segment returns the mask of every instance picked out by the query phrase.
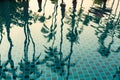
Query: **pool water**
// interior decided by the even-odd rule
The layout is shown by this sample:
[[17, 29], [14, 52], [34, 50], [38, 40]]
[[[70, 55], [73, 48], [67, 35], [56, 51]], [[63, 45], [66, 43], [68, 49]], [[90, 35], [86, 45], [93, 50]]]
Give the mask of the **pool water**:
[[120, 62], [119, 64], [120, 58], [120, 21], [120, 0], [108, 0], [105, 8], [103, 2], [98, 0], [33, 0], [3, 0], [0, 3], [0, 80], [120, 80]]

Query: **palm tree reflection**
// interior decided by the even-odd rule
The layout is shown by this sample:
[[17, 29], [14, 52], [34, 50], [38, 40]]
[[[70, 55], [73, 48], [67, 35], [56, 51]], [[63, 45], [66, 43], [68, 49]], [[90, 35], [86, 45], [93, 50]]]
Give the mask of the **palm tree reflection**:
[[[42, 33], [46, 33], [44, 35], [44, 37], [48, 38], [48, 42], [50, 42], [50, 40], [54, 40], [53, 41], [51, 46], [47, 48], [48, 47], [44, 46], [46, 48], [45, 53], [48, 55], [46, 55], [44, 60], [43, 61], [48, 63], [46, 65], [49, 67], [51, 67], [52, 71], [56, 72], [54, 68], [56, 68], [53, 66], [57, 65], [54, 63], [58, 63], [58, 59], [59, 59], [57, 55], [59, 55], [59, 53], [57, 47], [54, 47], [55, 37], [56, 31], [55, 31], [57, 27], [56, 21], [58, 20], [56, 19], [57, 13], [58, 3], [56, 3], [54, 7], [54, 11], [52, 15], [52, 23], [49, 29], [44, 23], [44, 26], [41, 30]], [[56, 66], [59, 67], [59, 66], [60, 65]]]
[[60, 3], [61, 9], [61, 17], [62, 15], [61, 20], [61, 32], [60, 30], [61, 34], [61, 38], [60, 41], [61, 39], [60, 44], [60, 51], [59, 52], [60, 56], [60, 60], [62, 60], [63, 56], [62, 50], [63, 38], [63, 30], [64, 22], [63, 22], [65, 15], [65, 9], [66, 5], [63, 0], [62, 1], [61, 5]]
[[111, 45], [112, 45], [114, 41], [113, 37], [115, 37], [113, 35], [111, 36], [112, 38], [111, 42], [109, 44], [107, 48], [104, 43], [104, 42], [107, 37], [107, 31], [103, 32], [105, 33], [102, 33], [100, 37], [97, 38], [99, 38], [100, 48], [99, 47], [98, 52], [103, 56], [108, 57], [110, 53]]
[[[20, 16], [21, 12], [20, 13], [21, 7], [19, 0], [17, 3], [15, 0], [11, 0], [9, 6], [10, 11], [9, 12], [11, 21], [10, 19], [10, 23], [12, 24], [19, 25], [19, 26], [23, 24], [21, 23], [20, 22], [19, 24], [18, 19], [21, 20], [19, 16]], [[3, 16], [7, 16], [5, 15], [7, 11], [5, 12], [6, 7], [5, 9], [6, 6], [7, 8], [6, 4], [7, 6], [6, 2], [7, 4], [8, 0], [4, 0], [0, 1], [0, 44], [2, 42], [3, 34], [4, 36], [3, 28], [6, 23], [5, 17]]]
[[[39, 71], [37, 65], [39, 64], [37, 64], [39, 61], [40, 54], [37, 58], [35, 55], [36, 51], [35, 53], [35, 43], [33, 39], [29, 28], [29, 26], [28, 22], [29, 24], [28, 19], [29, 15], [28, 12], [28, 8], [29, 4], [28, 0], [27, 0], [25, 1], [24, 2], [24, 31], [25, 35], [24, 48], [24, 58], [20, 61], [19, 66], [20, 64], [20, 68], [21, 74], [19, 74], [19, 78], [27, 80], [32, 79], [35, 79], [36, 79], [40, 77], [42, 73], [42, 71]], [[31, 62], [28, 57], [28, 53], [30, 42], [31, 41], [32, 41], [33, 47], [33, 57]], [[32, 78], [31, 77], [31, 75], [34, 75], [34, 77]]]
[[42, 0], [38, 0], [38, 5], [39, 7], [38, 12], [41, 12], [42, 10]]
[[[66, 37], [71, 43], [70, 47], [70, 51], [69, 55], [64, 59], [69, 61], [68, 62], [67, 65], [68, 63], [67, 68], [67, 73], [66, 80], [70, 79], [69, 78], [70, 73], [70, 69], [71, 65], [73, 66], [73, 63], [72, 65], [71, 62], [71, 56], [73, 53], [73, 46], [76, 41], [78, 43], [79, 36], [78, 38], [79, 34], [79, 31], [77, 30], [78, 26], [76, 28], [75, 25], [75, 20], [76, 14], [75, 16], [77, 2], [78, 1], [74, 0], [72, 2], [73, 4], [73, 8], [71, 16], [70, 14], [71, 18], [71, 22], [72, 21], [71, 25], [71, 29], [68, 29], [69, 32], [67, 33]], [[74, 65], [75, 67], [75, 62]], [[78, 19], [79, 19], [79, 18], [78, 17]]]
[[1, 44], [3, 37], [3, 33], [4, 35], [3, 31], [3, 27], [1, 23], [0, 26], [0, 44]]
[[[53, 42], [54, 44], [55, 38], [53, 41], [52, 46], [48, 48], [46, 46], [45, 49], [46, 47], [45, 53], [47, 53], [46, 57], [45, 55], [45, 60], [44, 60], [47, 64], [46, 65], [51, 68], [52, 71], [57, 73], [62, 76], [65, 75], [65, 70], [66, 72], [65, 67], [66, 65], [66, 67], [69, 66], [73, 66], [76, 64], [72, 63], [69, 62], [69, 65], [67, 61], [69, 60], [72, 53], [71, 53], [65, 57], [63, 58], [62, 46], [63, 42], [63, 30], [64, 22], [63, 22], [65, 15], [65, 4], [62, 0], [61, 6], [60, 4], [61, 8], [61, 17], [62, 15], [61, 20], [61, 37], [60, 41], [61, 39], [60, 44], [60, 51], [58, 51], [57, 47], [52, 47], [54, 46]], [[68, 71], [69, 73], [69, 70]]]
[[58, 51], [57, 47], [54, 47], [53, 49], [53, 44], [51, 48], [50, 46], [49, 48], [50, 49], [46, 48], [47, 50], [45, 52], [47, 53], [46, 57], [47, 61], [47, 66], [52, 68], [51, 69], [51, 70], [57, 73], [62, 76], [62, 74], [63, 76], [65, 72], [65, 68], [64, 70], [66, 64], [64, 59], [63, 56], [62, 50], [63, 36], [63, 32], [62, 34], [64, 24], [63, 21], [63, 20], [65, 16], [65, 4], [62, 0], [61, 6], [60, 4], [61, 8], [61, 17], [62, 15], [61, 22], [61, 36], [60, 47], [60, 51]]
[[[120, 38], [120, 11], [117, 19], [116, 22], [114, 22], [116, 26], [115, 29], [115, 35], [119, 40]], [[116, 53], [120, 52], [120, 45], [116, 50], [111, 50], [114, 52], [118, 52]]]
[[[76, 13], [76, 7], [77, 1], [75, 0], [73, 0], [73, 9], [71, 12], [71, 8], [69, 11], [73, 14], [70, 14], [70, 18], [67, 14], [66, 16], [67, 20], [66, 23], [72, 26], [70, 27], [72, 28], [68, 28], [68, 32], [69, 31], [66, 36], [69, 41], [72, 42], [79, 43], [78, 39], [79, 41], [79, 35], [82, 31], [83, 29], [83, 25], [82, 28], [81, 27], [79, 31], [79, 22], [83, 20], [81, 18], [83, 10], [81, 6], [80, 9], [78, 13], [78, 15], [74, 14]], [[76, 17], [77, 15], [78, 17], [76, 21]], [[77, 25], [76, 27], [74, 26]]]
[[50, 28], [44, 23], [42, 28], [41, 31], [44, 35], [45, 38], [48, 38], [48, 42], [50, 42], [50, 40], [55, 39], [55, 37], [57, 25], [56, 20], [57, 22], [57, 17], [56, 19], [58, 12], [57, 14], [58, 4], [57, 2], [54, 7], [54, 12], [52, 14], [52, 23], [50, 27]]
[[[107, 0], [94, 0], [92, 7], [90, 7], [89, 12], [94, 14], [97, 18], [98, 21], [96, 22], [99, 22], [101, 18], [108, 14], [110, 14], [112, 10], [114, 4], [114, 0], [113, 1], [111, 7], [112, 8], [106, 8], [106, 4]], [[96, 4], [102, 5], [103, 3], [103, 7], [102, 8], [95, 5]]]
[[57, 0], [51, 0], [52, 5], [53, 4], [55, 4], [59, 1]]
[[[100, 40], [98, 40], [100, 44], [100, 49], [99, 47], [98, 52], [103, 56], [104, 56], [108, 57], [110, 53], [112, 44], [114, 43], [114, 37], [116, 33], [117, 28], [116, 28], [119, 22], [118, 23], [119, 19], [118, 21], [119, 17], [118, 17], [116, 20], [114, 15], [112, 18], [112, 15], [110, 16], [109, 17], [104, 25], [99, 25], [99, 26], [96, 31], [96, 35], [98, 35], [98, 39]], [[104, 43], [108, 36], [112, 37], [111, 38], [111, 41], [108, 45], [108, 47], [105, 46], [105, 43]]]
[[102, 5], [102, 8], [103, 10], [106, 9], [106, 4], [108, 0], [94, 0], [94, 3], [100, 5]]
[[86, 13], [88, 14], [84, 14], [85, 18], [83, 22], [84, 25], [88, 26], [89, 22], [92, 20], [92, 16], [88, 13], [90, 12]]
[[[17, 79], [17, 75], [16, 72], [17, 68], [15, 67], [14, 62], [12, 58], [12, 52], [11, 54], [13, 46], [12, 40], [10, 34], [11, 23], [16, 24], [16, 20], [15, 22], [17, 11], [15, 14], [15, 10], [16, 12], [18, 8], [17, 4], [19, 4], [14, 0], [15, 1], [11, 0], [13, 1], [5, 0], [7, 1], [0, 1], [0, 23], [1, 21], [0, 26], [0, 44], [1, 44], [4, 32], [3, 31], [3, 27], [5, 26], [7, 34], [7, 39], [10, 45], [8, 52], [8, 60], [2, 64], [1, 65], [1, 60], [0, 63], [0, 70], [1, 68], [0, 72], [1, 71], [0, 75], [1, 73], [1, 78], [8, 79], [16, 80]], [[10, 68], [9, 66], [10, 63]], [[11, 76], [10, 74], [11, 72]]]
[[116, 67], [116, 71], [114, 75], [113, 76], [113, 80], [119, 80], [120, 78], [120, 66], [118, 67]]
[[0, 12], [0, 44], [1, 44], [3, 37], [3, 25], [5, 21], [3, 17], [1, 16], [4, 15], [3, 9], [4, 10], [3, 6], [3, 2], [0, 2], [0, 9], [1, 7]]
[[[10, 36], [10, 26], [11, 22], [10, 11], [10, 1], [6, 1], [4, 5], [5, 7], [5, 19], [6, 23], [5, 27], [6, 25], [7, 37], [8, 41], [10, 45], [8, 53], [8, 60], [4, 63], [3, 67], [4, 65], [5, 69], [3, 69], [11, 73], [12, 73], [12, 79], [15, 80], [16, 80], [17, 76], [15, 70], [16, 72], [17, 68], [15, 68], [13, 59], [12, 58], [11, 52], [12, 52], [13, 45], [12, 40]], [[10, 68], [6, 68], [9, 63], [10, 63]], [[4, 77], [7, 77], [5, 74]]]
[[47, 20], [48, 20], [52, 17], [50, 15], [47, 19], [45, 16], [45, 8], [47, 1], [48, 0], [45, 0], [45, 2], [43, 8], [43, 14], [44, 15], [40, 16], [39, 21], [43, 23]]
[[1, 53], [0, 55], [0, 79], [7, 79], [5, 78], [10, 76], [8, 74], [7, 76], [7, 72], [9, 71], [8, 67], [7, 69], [5, 63], [2, 63], [1, 60]]

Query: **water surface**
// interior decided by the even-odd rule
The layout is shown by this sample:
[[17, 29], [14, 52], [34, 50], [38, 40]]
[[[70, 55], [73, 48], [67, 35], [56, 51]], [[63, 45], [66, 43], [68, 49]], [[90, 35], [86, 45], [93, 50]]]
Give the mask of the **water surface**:
[[0, 60], [1, 58], [0, 65], [0, 75], [1, 80], [119, 80], [120, 78], [120, 68], [119, 70], [120, 62], [119, 64], [120, 56], [120, 9], [119, 0], [108, 0], [106, 4], [106, 8], [103, 8], [103, 3], [98, 4], [92, 0], [66, 0], [62, 1], [52, 0], [42, 0], [42, 4], [39, 8], [37, 0], [29, 0], [31, 1], [23, 0], [17, 1], [13, 0], [9, 1], [0, 1]]

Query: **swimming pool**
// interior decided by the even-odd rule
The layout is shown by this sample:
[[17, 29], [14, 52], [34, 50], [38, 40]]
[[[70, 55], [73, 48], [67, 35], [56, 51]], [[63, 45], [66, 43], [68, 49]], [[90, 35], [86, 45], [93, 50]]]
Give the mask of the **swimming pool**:
[[17, 0], [19, 1], [14, 0], [8, 1], [0, 1], [0, 72], [1, 80], [119, 80], [120, 78], [120, 68], [119, 70], [120, 62], [119, 64], [120, 56], [120, 9], [119, 0], [108, 0], [106, 4], [106, 8], [103, 7], [103, 2], [99, 2], [96, 0], [95, 1], [91, 0], [80, 0], [82, 1], [74, 0], [35, 0], [36, 1], [30, 0]]

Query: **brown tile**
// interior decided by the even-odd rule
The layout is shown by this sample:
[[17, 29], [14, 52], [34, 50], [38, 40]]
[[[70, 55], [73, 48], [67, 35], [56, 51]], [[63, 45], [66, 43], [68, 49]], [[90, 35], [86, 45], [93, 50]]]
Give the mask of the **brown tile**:
[[75, 80], [76, 79], [80, 78], [78, 76], [74, 76]]
[[82, 74], [82, 71], [79, 71], [78, 74]]
[[57, 77], [53, 77], [52, 80], [57, 80]]
[[89, 74], [86, 74], [85, 77], [89, 77]]
[[107, 79], [106, 76], [102, 76], [103, 79]]
[[45, 78], [41, 78], [41, 80], [47, 80]]
[[94, 72], [90, 70], [90, 71], [87, 72], [92, 73]]
[[94, 74], [97, 76], [99, 76], [99, 74]]

